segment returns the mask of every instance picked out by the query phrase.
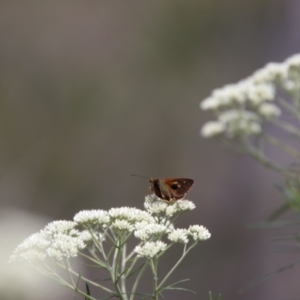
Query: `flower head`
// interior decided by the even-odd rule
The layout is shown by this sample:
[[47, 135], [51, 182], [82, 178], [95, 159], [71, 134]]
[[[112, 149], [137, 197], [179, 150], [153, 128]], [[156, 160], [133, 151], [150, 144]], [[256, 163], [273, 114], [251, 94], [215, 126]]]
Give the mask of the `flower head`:
[[144, 241], [155, 240], [159, 239], [164, 234], [168, 231], [168, 227], [162, 224], [147, 224], [143, 227], [142, 227], [134, 232], [135, 237]]
[[184, 243], [184, 244], [188, 243], [188, 230], [186, 229], [179, 229], [181, 228], [173, 230], [170, 234], [169, 232], [168, 238], [170, 241], [178, 243]]
[[32, 263], [43, 260], [47, 257], [49, 257], [59, 261], [68, 258], [77, 256], [78, 252], [86, 246], [79, 231], [75, 229], [75, 222], [67, 221], [55, 221], [48, 224], [44, 229], [28, 238], [16, 248], [11, 258], [11, 262], [16, 260], [25, 261]]
[[152, 242], [147, 242], [141, 246], [136, 246], [134, 251], [139, 255], [137, 256], [151, 258], [157, 255], [161, 252], [165, 250], [167, 246], [167, 244], [161, 241], [153, 241], [155, 242], [150, 241]]
[[210, 238], [211, 235], [209, 231], [204, 226], [196, 225], [191, 225], [188, 230], [188, 235], [192, 237], [194, 241], [202, 241]]
[[101, 210], [84, 210], [82, 211], [81, 211], [74, 216], [74, 221], [79, 225], [91, 226], [92, 225], [105, 225], [109, 223], [110, 221], [110, 217], [107, 211]]

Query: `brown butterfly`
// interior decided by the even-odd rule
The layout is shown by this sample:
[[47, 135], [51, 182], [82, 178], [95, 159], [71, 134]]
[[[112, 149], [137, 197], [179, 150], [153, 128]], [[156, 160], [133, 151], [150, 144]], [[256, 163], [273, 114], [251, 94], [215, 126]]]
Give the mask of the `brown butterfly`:
[[[183, 199], [192, 186], [194, 182], [194, 180], [186, 178], [169, 178], [161, 179], [150, 177], [149, 179], [151, 192], [156, 194], [156, 196], [164, 200], [170, 201], [175, 200]], [[147, 177], [146, 177], [133, 174], [131, 175], [134, 176], [146, 178], [149, 178]]]

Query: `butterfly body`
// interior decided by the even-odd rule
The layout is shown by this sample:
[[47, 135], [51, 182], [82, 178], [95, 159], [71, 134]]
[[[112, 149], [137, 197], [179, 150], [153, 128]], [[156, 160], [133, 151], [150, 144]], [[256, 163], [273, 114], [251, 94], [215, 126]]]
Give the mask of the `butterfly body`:
[[170, 201], [175, 200], [183, 199], [192, 186], [194, 182], [194, 180], [186, 178], [168, 178], [162, 179], [154, 178], [150, 178], [150, 190], [158, 197], [164, 200]]

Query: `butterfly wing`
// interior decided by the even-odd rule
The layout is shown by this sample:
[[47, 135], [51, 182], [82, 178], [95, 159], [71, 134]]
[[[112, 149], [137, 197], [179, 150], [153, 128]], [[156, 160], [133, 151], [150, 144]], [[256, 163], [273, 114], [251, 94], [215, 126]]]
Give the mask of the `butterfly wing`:
[[184, 198], [184, 197], [188, 191], [189, 191], [192, 186], [194, 182], [194, 180], [186, 178], [174, 178], [176, 179], [170, 178], [172, 179], [165, 179], [164, 181], [167, 186], [170, 187], [171, 191], [171, 199], [176, 199], [176, 200]]
[[194, 180], [186, 178], [168, 178], [164, 179], [150, 178], [150, 188], [151, 192], [155, 193], [157, 197], [161, 198], [161, 199], [169, 201], [170, 200], [176, 200], [183, 199], [192, 186], [194, 182]]

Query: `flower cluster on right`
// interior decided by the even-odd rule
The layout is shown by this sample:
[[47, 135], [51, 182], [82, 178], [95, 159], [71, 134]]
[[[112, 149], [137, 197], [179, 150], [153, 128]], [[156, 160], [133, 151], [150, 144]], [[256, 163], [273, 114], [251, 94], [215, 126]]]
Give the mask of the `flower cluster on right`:
[[259, 134], [262, 130], [263, 123], [270, 119], [277, 118], [281, 115], [281, 109], [275, 102], [275, 96], [278, 89], [281, 89], [291, 96], [296, 95], [298, 97], [293, 98], [295, 107], [299, 107], [300, 69], [300, 53], [289, 58], [283, 63], [269, 63], [263, 68], [257, 71], [251, 76], [234, 84], [229, 84], [219, 89], [214, 90], [211, 95], [200, 103], [200, 109], [212, 111], [218, 120], [206, 123], [202, 128], [201, 134], [205, 137], [212, 137], [220, 134], [224, 134], [231, 137], [241, 134], [249, 135], [254, 134]]
[[300, 159], [300, 152], [287, 142], [276, 138], [276, 137], [268, 132], [267, 128], [271, 125], [277, 127], [279, 132], [300, 138], [300, 53], [287, 58], [283, 63], [270, 63], [247, 78], [234, 84], [228, 84], [221, 88], [214, 90], [209, 97], [203, 100], [200, 104], [200, 108], [205, 111], [209, 111], [214, 115], [215, 119], [204, 124], [201, 130], [201, 135], [206, 138], [216, 138], [233, 147], [240, 152], [245, 152], [271, 168], [279, 170], [282, 169], [273, 160], [267, 157], [264, 147], [267, 144], [277, 148], [296, 159]]

